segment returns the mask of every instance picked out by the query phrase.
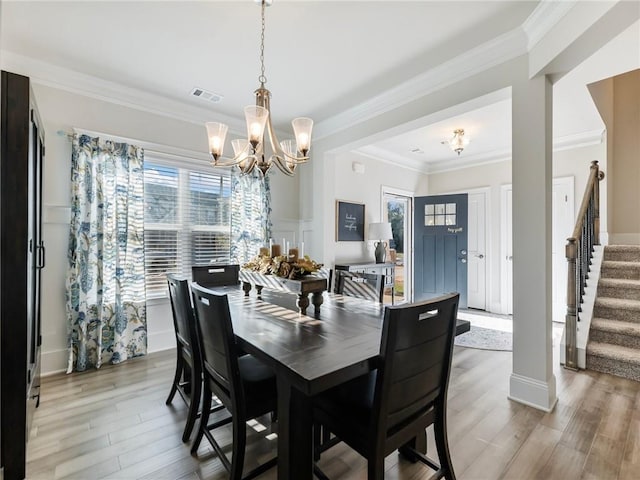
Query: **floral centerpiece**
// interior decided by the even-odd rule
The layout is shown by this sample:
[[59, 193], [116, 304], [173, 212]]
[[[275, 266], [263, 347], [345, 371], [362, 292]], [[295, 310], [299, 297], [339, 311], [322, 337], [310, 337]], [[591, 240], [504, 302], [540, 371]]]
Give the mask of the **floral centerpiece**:
[[272, 257], [266, 253], [261, 253], [242, 266], [242, 268], [251, 271], [257, 272], [261, 274], [270, 274], [285, 278], [297, 280], [318, 271], [324, 265], [317, 263], [306, 255], [302, 258], [292, 255], [281, 255]]

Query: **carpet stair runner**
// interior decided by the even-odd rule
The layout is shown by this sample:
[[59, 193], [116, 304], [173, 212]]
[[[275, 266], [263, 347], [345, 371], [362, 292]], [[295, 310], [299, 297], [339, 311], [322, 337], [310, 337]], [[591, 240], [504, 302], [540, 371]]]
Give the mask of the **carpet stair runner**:
[[594, 370], [640, 381], [640, 246], [613, 245], [604, 247], [604, 255], [587, 348], [587, 369]]

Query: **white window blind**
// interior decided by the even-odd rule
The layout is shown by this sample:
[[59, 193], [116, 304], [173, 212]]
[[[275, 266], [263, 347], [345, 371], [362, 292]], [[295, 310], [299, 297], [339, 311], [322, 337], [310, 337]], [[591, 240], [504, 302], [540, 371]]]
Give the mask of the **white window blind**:
[[145, 251], [146, 289], [147, 297], [163, 296], [167, 294], [166, 273], [178, 273], [190, 279], [192, 265], [205, 265], [218, 261], [228, 261], [230, 252], [230, 198], [231, 194], [230, 175], [225, 171], [200, 171], [179, 166], [160, 164], [147, 161], [144, 168], [145, 172]]

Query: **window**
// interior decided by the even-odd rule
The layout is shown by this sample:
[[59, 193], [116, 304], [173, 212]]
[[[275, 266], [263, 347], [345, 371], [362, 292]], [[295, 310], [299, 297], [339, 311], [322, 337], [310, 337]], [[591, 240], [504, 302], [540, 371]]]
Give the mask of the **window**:
[[223, 171], [200, 171], [182, 167], [161, 164], [148, 161], [144, 165], [145, 199], [145, 269], [147, 298], [166, 295], [166, 273], [178, 273], [190, 278], [192, 265], [205, 265], [218, 260], [228, 261], [230, 252], [230, 204], [231, 190], [230, 173]]

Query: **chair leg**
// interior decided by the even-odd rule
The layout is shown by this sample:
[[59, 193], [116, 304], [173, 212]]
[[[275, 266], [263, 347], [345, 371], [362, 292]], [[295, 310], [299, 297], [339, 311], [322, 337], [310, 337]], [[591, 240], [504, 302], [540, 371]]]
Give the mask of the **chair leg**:
[[233, 420], [233, 439], [232, 458], [230, 476], [230, 480], [242, 480], [242, 475], [244, 460], [246, 445], [246, 421], [238, 415], [234, 415]]
[[322, 443], [321, 438], [323, 428], [321, 424], [317, 423], [313, 423], [313, 457], [315, 462], [319, 461], [321, 456], [321, 452], [320, 448]]
[[181, 354], [179, 350], [177, 352], [176, 369], [173, 382], [168, 396], [165, 403], [168, 405], [171, 403], [177, 391], [180, 380], [183, 373], [183, 359]]
[[384, 456], [380, 454], [374, 454], [374, 456], [368, 460], [368, 480], [384, 480]]
[[182, 438], [182, 442], [187, 442], [191, 434], [197, 418], [199, 409], [202, 391], [202, 380], [199, 378], [195, 378], [195, 369], [191, 368], [191, 380], [190, 382], [192, 386], [191, 390], [189, 406], [187, 418]]
[[211, 402], [212, 394], [210, 388], [205, 383], [204, 390], [204, 394], [202, 410], [198, 430], [195, 438], [191, 448], [191, 453], [192, 455], [196, 454], [201, 441], [208, 424], [211, 407]]
[[455, 476], [449, 450], [446, 426], [446, 409], [442, 407], [436, 409], [436, 416], [434, 424], [434, 431], [436, 444], [440, 465], [446, 479], [449, 480], [455, 480]]

